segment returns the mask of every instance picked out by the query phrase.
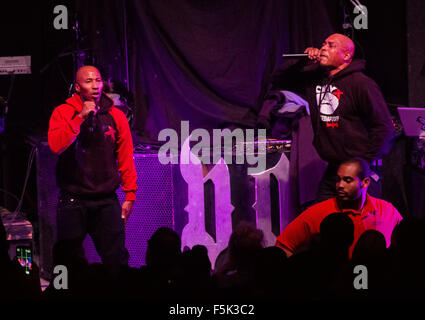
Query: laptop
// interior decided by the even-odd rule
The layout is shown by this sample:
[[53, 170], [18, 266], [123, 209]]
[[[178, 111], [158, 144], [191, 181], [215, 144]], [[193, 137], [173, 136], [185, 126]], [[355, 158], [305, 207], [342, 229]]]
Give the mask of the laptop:
[[416, 137], [421, 136], [425, 136], [425, 108], [401, 107], [397, 108], [399, 114], [402, 125], [406, 136]]

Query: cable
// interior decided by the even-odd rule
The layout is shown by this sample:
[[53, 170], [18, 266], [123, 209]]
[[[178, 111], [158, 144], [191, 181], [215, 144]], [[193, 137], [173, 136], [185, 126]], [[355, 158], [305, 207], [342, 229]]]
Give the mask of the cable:
[[24, 195], [25, 193], [32, 165], [36, 152], [36, 148], [37, 147], [33, 146], [30, 153], [29, 158], [27, 165], [26, 175], [25, 177], [23, 189], [16, 208], [11, 214], [12, 216], [9, 227], [6, 231], [8, 233], [10, 228], [13, 224], [20, 212], [22, 207]]
[[35, 155], [35, 147], [32, 147], [29, 157], [29, 161], [28, 161], [26, 174], [25, 178], [24, 185], [21, 195], [20, 200], [17, 207], [14, 212], [15, 213], [20, 212], [22, 206], [23, 200], [27, 185], [30, 174], [30, 172]]
[[7, 195], [8, 195], [17, 201], [18, 204], [20, 199], [14, 194], [4, 189], [0, 188], [0, 192], [2, 192], [6, 194]]

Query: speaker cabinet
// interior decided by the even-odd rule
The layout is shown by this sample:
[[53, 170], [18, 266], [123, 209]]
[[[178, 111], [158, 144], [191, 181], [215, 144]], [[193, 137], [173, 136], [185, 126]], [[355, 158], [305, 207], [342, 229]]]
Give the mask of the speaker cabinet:
[[[130, 256], [129, 261], [129, 266], [137, 268], [145, 264], [145, 258], [147, 247], [147, 242], [154, 232], [161, 227], [168, 227], [174, 229], [173, 194], [174, 196], [173, 179], [173, 165], [162, 165], [159, 161], [156, 153], [152, 154], [135, 154], [134, 156], [136, 169], [138, 177], [137, 178], [138, 191], [136, 193], [136, 200], [134, 204], [133, 209], [126, 226], [126, 236], [125, 243]], [[90, 236], [87, 236], [83, 244], [85, 249], [86, 257], [89, 263], [101, 262]], [[125, 193], [120, 189], [116, 192], [121, 204], [125, 198]]]
[[[174, 217], [173, 200], [175, 193], [173, 181], [173, 165], [162, 165], [159, 161], [156, 153], [147, 154], [135, 153], [134, 156], [137, 175], [138, 190], [136, 194], [137, 199], [134, 204], [131, 216], [127, 222], [126, 231], [126, 247], [130, 254], [129, 267], [139, 267], [145, 264], [145, 258], [148, 238], [160, 227], [167, 227], [174, 228]], [[58, 157], [51, 152], [46, 142], [41, 142], [37, 148], [36, 156], [38, 201], [39, 229], [39, 260], [41, 276], [46, 279], [51, 279], [53, 268], [52, 250], [56, 239], [56, 208], [59, 191], [56, 186], [55, 175], [55, 169]], [[91, 237], [87, 236], [83, 243], [87, 259], [89, 263], [101, 262], [93, 244]], [[117, 192], [120, 202], [124, 202], [124, 193], [120, 188]]]

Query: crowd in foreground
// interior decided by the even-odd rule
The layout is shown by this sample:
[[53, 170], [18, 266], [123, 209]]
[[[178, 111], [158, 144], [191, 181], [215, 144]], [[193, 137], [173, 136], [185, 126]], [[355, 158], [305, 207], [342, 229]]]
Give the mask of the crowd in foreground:
[[162, 226], [149, 239], [145, 265], [140, 268], [123, 268], [114, 274], [110, 274], [103, 264], [89, 264], [85, 258], [80, 244], [71, 240], [64, 240], [56, 243], [53, 254], [55, 265], [65, 265], [68, 271], [67, 289], [56, 289], [53, 280], [45, 290], [41, 290], [37, 265], [33, 266], [32, 274], [27, 276], [17, 261], [8, 257], [7, 242], [3, 240], [0, 269], [2, 299], [34, 298], [39, 299], [101, 299], [106, 298], [129, 299], [188, 299], [192, 300], [213, 299], [312, 299], [316, 300], [339, 299], [412, 299], [425, 298], [425, 221], [406, 218], [392, 232], [391, 246], [387, 248], [384, 236], [376, 230], [368, 230], [362, 234], [350, 256], [349, 248], [353, 241], [353, 223], [347, 215], [336, 213], [328, 216], [321, 222], [319, 235], [311, 240], [310, 246], [288, 258], [283, 250], [275, 246], [263, 247], [263, 232], [248, 223], [242, 222], [236, 227], [229, 240], [228, 247], [221, 252], [212, 266], [205, 246], [199, 245], [182, 252], [180, 236], [173, 230]]

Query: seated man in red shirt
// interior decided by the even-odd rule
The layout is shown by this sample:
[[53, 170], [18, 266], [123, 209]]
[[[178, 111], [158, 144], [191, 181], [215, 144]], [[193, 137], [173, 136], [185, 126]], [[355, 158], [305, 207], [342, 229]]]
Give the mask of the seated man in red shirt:
[[402, 220], [402, 216], [392, 204], [380, 199], [375, 198], [367, 194], [367, 190], [370, 183], [369, 172], [369, 165], [362, 159], [357, 158], [345, 161], [339, 166], [337, 173], [336, 186], [337, 196], [314, 205], [309, 208], [302, 213], [287, 226], [277, 238], [276, 245], [284, 250], [288, 257], [295, 253], [301, 251], [309, 245], [312, 236], [319, 234], [320, 224], [323, 219], [330, 214], [336, 212], [347, 213], [354, 223], [354, 240], [349, 252], [351, 257], [352, 251], [357, 241], [363, 232], [370, 229], [376, 230], [380, 232], [385, 236], [387, 248], [390, 244], [392, 231], [397, 224]]

